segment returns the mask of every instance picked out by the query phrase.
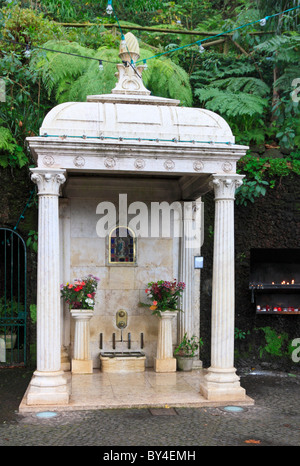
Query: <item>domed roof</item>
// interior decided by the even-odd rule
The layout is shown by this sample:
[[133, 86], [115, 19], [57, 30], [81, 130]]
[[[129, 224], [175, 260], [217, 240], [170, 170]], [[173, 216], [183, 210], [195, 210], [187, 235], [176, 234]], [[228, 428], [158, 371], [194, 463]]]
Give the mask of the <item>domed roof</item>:
[[118, 81], [111, 94], [88, 96], [86, 102], [71, 102], [63, 103], [53, 108], [46, 116], [40, 129], [40, 135], [96, 138], [101, 138], [109, 140], [121, 139], [126, 140], [142, 140], [147, 141], [158, 140], [163, 143], [175, 140], [188, 143], [205, 143], [209, 142], [228, 143], [234, 143], [234, 137], [228, 124], [223, 118], [211, 111], [205, 109], [181, 107], [178, 100], [158, 97], [149, 95], [150, 91], [145, 88], [142, 79], [143, 65], [131, 66], [129, 61], [131, 56], [139, 57], [137, 39], [129, 32], [125, 37], [127, 46], [131, 48], [131, 52], [124, 49], [124, 43], [120, 45], [120, 56], [122, 63], [118, 64]]

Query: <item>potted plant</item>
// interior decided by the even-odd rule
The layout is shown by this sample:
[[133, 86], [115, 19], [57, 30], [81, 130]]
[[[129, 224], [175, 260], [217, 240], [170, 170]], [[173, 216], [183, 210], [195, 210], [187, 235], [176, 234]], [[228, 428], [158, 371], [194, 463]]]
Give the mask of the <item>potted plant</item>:
[[70, 310], [74, 309], [79, 310], [93, 310], [95, 303], [95, 296], [99, 278], [92, 275], [90, 275], [86, 278], [81, 280], [77, 279], [72, 283], [68, 283], [65, 285], [61, 284], [61, 295], [69, 306]]
[[157, 350], [157, 356], [154, 362], [154, 368], [156, 372], [171, 372], [176, 371], [176, 360], [173, 356], [172, 333], [172, 319], [178, 314], [178, 301], [182, 294], [185, 288], [185, 284], [182, 282], [177, 282], [175, 278], [172, 282], [161, 280], [157, 282], [152, 282], [148, 283], [148, 288], [146, 288], [147, 297], [151, 299], [152, 303], [149, 310], [153, 310], [152, 314], [156, 315], [159, 319]]
[[182, 294], [185, 288], [185, 284], [174, 279], [173, 282], [161, 280], [156, 282], [152, 282], [148, 283], [148, 286], [145, 291], [147, 293], [147, 297], [152, 300], [152, 304], [149, 309], [152, 310], [152, 314], [155, 314], [159, 316], [163, 313], [168, 311], [175, 312], [179, 311], [178, 306], [178, 301]]
[[174, 349], [174, 354], [177, 360], [177, 366], [178, 370], [187, 371], [192, 371], [193, 361], [197, 351], [203, 343], [202, 339], [194, 335], [189, 339], [186, 332], [183, 338], [179, 345]]
[[74, 345], [72, 363], [72, 373], [93, 373], [93, 362], [90, 353], [90, 336], [89, 321], [92, 317], [95, 304], [95, 295], [99, 280], [99, 278], [89, 274], [87, 278], [75, 280], [73, 283], [68, 283], [65, 285], [61, 285], [61, 295], [69, 306], [70, 312], [75, 322]]

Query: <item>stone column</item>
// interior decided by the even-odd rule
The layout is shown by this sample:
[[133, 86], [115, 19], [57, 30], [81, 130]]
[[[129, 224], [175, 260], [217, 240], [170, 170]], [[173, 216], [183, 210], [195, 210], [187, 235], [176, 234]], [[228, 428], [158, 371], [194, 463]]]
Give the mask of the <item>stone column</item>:
[[58, 199], [61, 185], [65, 182], [65, 171], [60, 169], [42, 169], [36, 168], [31, 170], [31, 179], [38, 185], [39, 207], [38, 236], [37, 307], [37, 367], [30, 384], [27, 399], [27, 405], [64, 404], [69, 402], [69, 396], [66, 380], [61, 369], [61, 338], [60, 283], [59, 226]]
[[234, 309], [235, 305], [234, 296], [235, 289], [234, 282], [234, 197], [236, 189], [241, 185], [243, 176], [234, 174], [235, 175], [213, 175], [211, 183], [215, 193], [215, 214], [214, 237], [213, 273], [212, 294], [211, 362], [211, 366], [200, 387], [200, 392], [209, 400], [228, 400], [232, 401], [245, 399], [245, 391], [240, 385], [236, 370], [233, 366], [234, 362]]

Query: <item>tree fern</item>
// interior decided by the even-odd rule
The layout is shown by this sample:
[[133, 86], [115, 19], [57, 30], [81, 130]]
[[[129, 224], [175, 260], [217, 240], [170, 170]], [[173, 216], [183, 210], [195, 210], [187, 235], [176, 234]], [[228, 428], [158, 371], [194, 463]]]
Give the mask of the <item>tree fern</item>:
[[263, 97], [263, 96], [267, 95], [270, 91], [270, 87], [266, 83], [259, 79], [252, 77], [236, 77], [232, 78], [228, 78], [220, 80], [216, 80], [210, 85], [221, 90], [225, 89], [229, 92], [235, 93], [242, 92], [251, 94], [255, 94]]
[[262, 115], [265, 109], [268, 104], [268, 100], [256, 95], [243, 92], [234, 93], [220, 90], [215, 88], [209, 88], [205, 89], [199, 89], [194, 92], [200, 99], [205, 102], [205, 106], [206, 108], [216, 112], [225, 117], [226, 116], [230, 118], [241, 116], [247, 116]]
[[256, 46], [255, 50], [269, 54], [273, 54], [273, 58], [276, 62], [293, 63], [298, 63], [299, 61], [300, 34], [294, 33], [295, 34], [286, 35], [274, 36], [270, 39]]
[[[117, 79], [115, 75], [116, 71], [116, 64], [121, 62], [118, 56], [118, 50], [105, 47], [100, 48], [96, 51], [83, 47], [76, 43], [50, 41], [43, 46], [49, 49], [72, 53], [80, 57], [51, 52], [35, 52], [35, 56], [32, 60], [31, 67], [40, 70], [43, 83], [50, 96], [53, 92], [58, 103], [69, 101], [85, 101], [87, 95], [109, 93], [114, 87]], [[192, 106], [192, 93], [187, 73], [179, 66], [167, 58], [149, 60], [148, 68], [143, 74], [143, 79], [146, 86], [154, 95], [179, 99], [184, 106]], [[140, 49], [141, 60], [151, 56], [151, 51]], [[104, 70], [99, 72], [99, 59], [103, 60]], [[91, 57], [95, 60], [86, 59], [79, 56]]]

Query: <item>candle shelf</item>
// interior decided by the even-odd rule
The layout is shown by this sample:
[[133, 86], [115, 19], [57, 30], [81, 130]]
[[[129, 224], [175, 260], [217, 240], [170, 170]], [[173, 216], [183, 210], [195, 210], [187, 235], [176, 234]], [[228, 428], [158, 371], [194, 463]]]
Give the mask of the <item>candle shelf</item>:
[[300, 249], [256, 249], [251, 251], [250, 266], [250, 277], [249, 288], [251, 291], [251, 302], [255, 305], [256, 313], [266, 315], [300, 315]]

